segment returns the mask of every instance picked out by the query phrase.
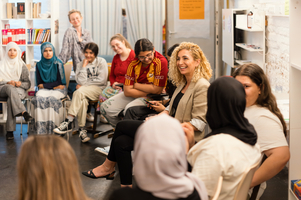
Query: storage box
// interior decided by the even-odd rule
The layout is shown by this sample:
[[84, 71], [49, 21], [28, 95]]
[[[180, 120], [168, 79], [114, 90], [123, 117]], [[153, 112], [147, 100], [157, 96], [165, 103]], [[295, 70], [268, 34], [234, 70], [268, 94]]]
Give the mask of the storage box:
[[300, 179], [298, 180], [291, 180], [291, 188], [294, 193], [299, 200], [301, 200], [301, 181]]

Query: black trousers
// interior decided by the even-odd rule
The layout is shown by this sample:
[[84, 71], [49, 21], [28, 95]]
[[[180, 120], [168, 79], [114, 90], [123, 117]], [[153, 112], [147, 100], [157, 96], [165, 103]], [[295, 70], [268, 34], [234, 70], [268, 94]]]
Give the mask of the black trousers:
[[110, 150], [107, 156], [108, 160], [112, 161], [117, 162], [119, 170], [121, 183], [123, 185], [131, 185], [132, 183], [132, 162], [131, 151], [133, 150], [134, 140], [135, 135], [138, 128], [143, 122], [144, 121], [136, 120], [124, 120], [117, 123], [113, 138], [111, 142]]

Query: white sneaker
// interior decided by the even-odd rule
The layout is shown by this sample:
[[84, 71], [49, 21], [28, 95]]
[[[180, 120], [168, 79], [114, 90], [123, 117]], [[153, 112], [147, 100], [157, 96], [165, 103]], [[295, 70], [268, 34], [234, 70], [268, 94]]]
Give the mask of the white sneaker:
[[79, 136], [81, 139], [81, 141], [85, 143], [86, 142], [90, 140], [90, 139], [87, 135], [87, 130], [83, 129], [80, 129], [79, 132]]
[[100, 115], [100, 122], [107, 124], [108, 122], [106, 118], [102, 115]]
[[105, 146], [107, 147], [99, 147], [95, 148], [95, 151], [98, 152], [107, 156], [109, 152], [110, 148], [110, 146]]
[[92, 122], [94, 122], [94, 117], [91, 113], [87, 113], [86, 117], [87, 121]]

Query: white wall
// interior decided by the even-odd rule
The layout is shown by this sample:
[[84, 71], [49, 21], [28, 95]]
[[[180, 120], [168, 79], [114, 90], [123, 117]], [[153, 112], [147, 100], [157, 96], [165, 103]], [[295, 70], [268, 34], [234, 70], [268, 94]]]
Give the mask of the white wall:
[[[279, 93], [288, 94], [289, 90], [289, 18], [280, 15], [284, 15], [284, 10], [285, 0], [230, 0], [229, 6], [233, 8], [243, 8], [256, 10], [256, 9], [265, 11], [267, 16], [268, 25], [266, 28], [266, 44], [267, 48], [266, 57], [266, 72], [271, 84], [272, 89], [274, 93]], [[279, 15], [277, 16], [270, 16], [272, 15]]]

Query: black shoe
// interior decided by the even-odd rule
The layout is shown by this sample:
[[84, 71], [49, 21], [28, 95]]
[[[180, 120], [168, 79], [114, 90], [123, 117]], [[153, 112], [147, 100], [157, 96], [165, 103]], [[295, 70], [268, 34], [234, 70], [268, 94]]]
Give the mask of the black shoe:
[[13, 132], [11, 131], [7, 131], [6, 138], [6, 140], [13, 140], [14, 138]]
[[67, 119], [58, 126], [60, 127], [55, 128], [53, 131], [56, 133], [61, 135], [67, 133], [68, 131], [72, 131], [72, 122], [71, 122]]
[[88, 171], [82, 172], [82, 174], [90, 178], [96, 179], [99, 178], [106, 178], [108, 180], [112, 180], [114, 179], [115, 171], [114, 171], [111, 173], [104, 176], [98, 177], [96, 177], [92, 170], [90, 170]]
[[29, 122], [33, 120], [33, 117], [30, 116], [28, 112], [25, 111], [23, 114], [23, 116], [26, 122]]

